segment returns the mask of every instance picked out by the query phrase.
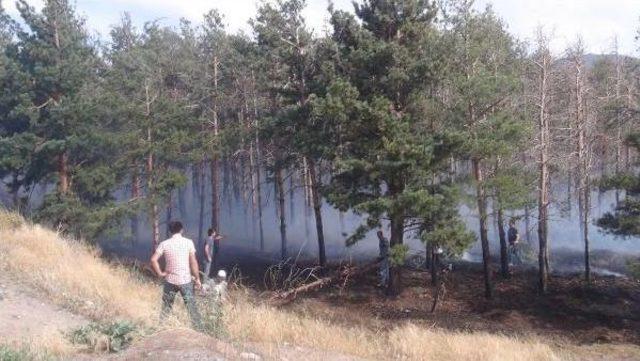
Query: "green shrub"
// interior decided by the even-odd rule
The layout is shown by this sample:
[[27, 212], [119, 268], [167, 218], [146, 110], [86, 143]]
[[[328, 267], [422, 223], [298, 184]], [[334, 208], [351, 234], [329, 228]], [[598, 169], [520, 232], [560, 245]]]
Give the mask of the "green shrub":
[[5, 209], [0, 206], [0, 229], [14, 229], [19, 227], [25, 223], [24, 218], [17, 213], [9, 211]]
[[95, 351], [100, 350], [112, 352], [118, 352], [130, 345], [138, 331], [138, 327], [132, 323], [125, 321], [119, 321], [110, 323], [92, 323], [82, 327], [74, 331], [70, 334], [71, 343], [82, 345], [86, 345], [90, 347]]

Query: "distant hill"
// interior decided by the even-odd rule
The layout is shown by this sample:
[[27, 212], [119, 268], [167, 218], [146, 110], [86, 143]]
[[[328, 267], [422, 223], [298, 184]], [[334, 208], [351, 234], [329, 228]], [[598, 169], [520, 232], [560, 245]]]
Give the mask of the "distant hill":
[[[585, 54], [583, 58], [585, 63], [588, 67], [593, 67], [599, 62], [608, 60], [613, 62], [615, 55], [613, 54], [599, 54], [589, 53]], [[626, 62], [637, 62], [640, 60], [639, 58], [625, 55], [620, 55]]]

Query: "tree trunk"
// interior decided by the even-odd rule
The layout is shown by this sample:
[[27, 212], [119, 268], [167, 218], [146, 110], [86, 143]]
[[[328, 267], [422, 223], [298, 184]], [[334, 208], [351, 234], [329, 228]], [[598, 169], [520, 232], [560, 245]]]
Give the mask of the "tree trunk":
[[[151, 125], [147, 126], [147, 142], [150, 148], [147, 158], [147, 198], [151, 200], [150, 220], [152, 225], [152, 246], [151, 253], [155, 253], [155, 251], [160, 242], [160, 236], [159, 213], [156, 199], [153, 193], [155, 184], [154, 165], [154, 156], [152, 143], [153, 141]], [[149, 92], [149, 87], [147, 83], [145, 86], [145, 104], [146, 110], [145, 115], [150, 125], [151, 123], [151, 98]]]
[[[391, 231], [390, 246], [390, 252], [392, 256], [395, 248], [401, 246], [402, 247], [404, 234], [404, 214], [397, 211], [389, 214]], [[402, 291], [402, 267], [394, 261], [393, 257], [390, 257], [389, 278], [386, 292], [388, 296], [398, 296]], [[401, 177], [399, 177], [389, 184], [389, 195], [394, 199], [403, 192], [404, 188]]]
[[438, 254], [434, 249], [433, 245], [431, 245], [428, 250], [428, 255], [430, 268], [431, 284], [433, 286], [437, 285], [438, 281], [438, 264], [439, 266], [438, 259]]
[[66, 195], [69, 191], [69, 187], [70, 183], [69, 178], [68, 159], [68, 155], [67, 151], [63, 151], [62, 153], [58, 155], [57, 164], [57, 168], [59, 181], [58, 186], [58, 190], [61, 195]]
[[[577, 53], [573, 60], [575, 69], [575, 118], [577, 130], [577, 143], [579, 186], [580, 197], [579, 198], [581, 233], [584, 241], [585, 281], [590, 282], [591, 278], [590, 265], [588, 224], [590, 203], [589, 175], [590, 169], [587, 139], [587, 120], [585, 115], [584, 82], [584, 70], [582, 53]], [[620, 158], [618, 141], [616, 143], [616, 175], [619, 171], [619, 158]], [[619, 97], [619, 90], [615, 96]], [[619, 130], [621, 124], [617, 124]]]
[[256, 186], [256, 201], [258, 214], [260, 245], [260, 250], [264, 251], [264, 238], [263, 223], [262, 204], [261, 181], [261, 168], [262, 164], [259, 131], [260, 126], [259, 123], [259, 117], [257, 101], [257, 97], [255, 93], [256, 88], [254, 71], [252, 69], [252, 88], [253, 94], [252, 99], [254, 115], [255, 159], [256, 164], [255, 168]]
[[199, 206], [198, 229], [198, 242], [201, 242], [204, 238], [203, 232], [204, 230], [204, 221], [205, 199], [205, 160], [203, 159], [200, 163], [199, 167], [200, 169], [197, 173], [197, 177], [199, 178], [198, 182], [199, 190], [198, 188], [199, 200]]
[[430, 270], [432, 266], [432, 258], [433, 248], [431, 242], [427, 242], [425, 246], [426, 249], [425, 250], [426, 254], [425, 259], [425, 268], [428, 270]]
[[582, 223], [583, 230], [584, 244], [585, 277], [585, 281], [588, 283], [591, 282], [590, 251], [589, 228], [589, 213], [590, 196], [588, 186], [589, 188], [588, 179], [587, 181], [587, 189], [585, 190], [583, 198], [584, 198], [585, 205]]
[[485, 291], [485, 296], [487, 299], [491, 299], [493, 295], [492, 284], [492, 279], [491, 260], [487, 228], [487, 213], [486, 196], [484, 186], [484, 179], [481, 162], [478, 158], [473, 158], [472, 163], [476, 184], [476, 193], [479, 216], [481, 245], [483, 256], [483, 267]]
[[507, 241], [505, 232], [504, 227], [504, 212], [501, 205], [498, 204], [497, 213], [498, 235], [499, 233], [500, 247], [501, 271], [502, 278], [509, 278], [509, 263], [508, 256]]
[[531, 244], [533, 241], [531, 235], [531, 221], [530, 208], [528, 204], [526, 204], [524, 208], [525, 224], [526, 230], [525, 228], [526, 242], [527, 242]]
[[[210, 165], [211, 179], [211, 203], [212, 207], [211, 226], [217, 232], [221, 232], [220, 225], [220, 209], [219, 178], [219, 157], [216, 149], [213, 154]], [[213, 84], [214, 88], [213, 113], [213, 131], [214, 139], [217, 140], [219, 132], [218, 107], [218, 67], [219, 65], [218, 58], [214, 56], [213, 61]]]
[[539, 49], [540, 55], [536, 63], [539, 69], [539, 81], [538, 85], [539, 99], [539, 114], [538, 118], [539, 146], [540, 151], [539, 156], [538, 213], [539, 269], [539, 289], [542, 294], [546, 293], [548, 288], [549, 267], [548, 256], [548, 219], [549, 191], [548, 186], [549, 182], [548, 167], [549, 127], [547, 109], [547, 101], [549, 82], [549, 75], [551, 67], [551, 57], [548, 47], [548, 42], [541, 33], [539, 40]]
[[165, 224], [166, 228], [166, 236], [170, 238], [171, 234], [169, 227], [173, 217], [173, 200], [172, 193], [174, 192], [170, 192], [168, 196], [166, 208], [166, 220]]
[[296, 172], [292, 170], [290, 178], [289, 179], [289, 206], [290, 222], [294, 223], [295, 219], [295, 182], [294, 178]]
[[281, 259], [286, 261], [287, 255], [287, 244], [286, 225], [285, 198], [285, 194], [284, 183], [282, 175], [282, 170], [279, 166], [275, 171], [275, 175], [276, 187], [278, 196], [280, 228], [281, 242]]
[[315, 163], [312, 159], [308, 158], [309, 172], [310, 179], [314, 213], [315, 217], [317, 235], [319, 264], [322, 268], [326, 267], [325, 243], [323, 229], [323, 223], [321, 209], [321, 202], [319, 192], [318, 178], [316, 174], [316, 167]]
[[[389, 279], [386, 292], [388, 296], [398, 296], [402, 291], [402, 269], [400, 265], [395, 264], [391, 258], [390, 260], [389, 275]], [[404, 223], [404, 219], [403, 215], [398, 213], [399, 214], [392, 214], [390, 222], [391, 231], [390, 250], [394, 250], [394, 246], [398, 246], [403, 244]]]
[[570, 220], [572, 213], [572, 184], [573, 178], [571, 170], [569, 170], [567, 176], [567, 199], [568, 217]]
[[219, 201], [220, 203], [219, 186], [219, 163], [217, 155], [214, 155], [210, 163], [211, 181], [211, 204], [212, 208], [211, 223], [211, 227], [217, 231], [215, 232], [221, 232], [220, 225], [220, 208]]
[[[141, 195], [141, 188], [139, 172], [136, 163], [132, 166], [134, 167], [132, 175], [131, 188], [131, 200], [135, 201], [139, 199]], [[134, 243], [138, 238], [139, 219], [138, 216], [138, 209], [136, 208], [134, 213], [131, 217], [131, 232]]]
[[180, 213], [180, 217], [184, 220], [188, 219], [189, 215], [189, 213], [187, 209], [186, 198], [187, 186], [185, 185], [177, 189], [178, 205], [178, 209]]

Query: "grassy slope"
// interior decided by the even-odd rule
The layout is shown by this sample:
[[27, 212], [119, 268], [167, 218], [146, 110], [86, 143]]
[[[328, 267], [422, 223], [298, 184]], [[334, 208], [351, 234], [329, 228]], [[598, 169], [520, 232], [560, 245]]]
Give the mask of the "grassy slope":
[[[365, 329], [336, 326], [321, 319], [300, 317], [265, 305], [251, 303], [243, 292], [235, 292], [224, 312], [224, 322], [230, 339], [240, 342], [248, 341], [275, 344], [290, 344], [338, 352], [367, 358], [388, 359], [457, 361], [472, 360], [523, 360], [560, 360], [559, 355], [548, 345], [536, 339], [517, 339], [483, 333], [449, 333], [400, 322], [398, 327], [382, 333], [375, 333]], [[77, 241], [61, 237], [55, 232], [36, 225], [29, 224], [16, 215], [0, 210], [0, 270], [16, 280], [41, 292], [53, 302], [97, 321], [109, 321], [115, 319], [131, 320], [146, 326], [157, 327], [160, 293], [159, 287], [144, 281], [128, 270], [108, 264], [99, 258], [99, 252]], [[185, 319], [182, 315], [173, 325], [178, 326]]]

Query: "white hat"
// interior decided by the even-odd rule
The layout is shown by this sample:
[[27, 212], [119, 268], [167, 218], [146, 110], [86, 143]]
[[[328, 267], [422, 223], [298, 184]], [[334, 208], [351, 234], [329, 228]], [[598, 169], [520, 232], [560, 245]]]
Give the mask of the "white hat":
[[221, 270], [218, 271], [217, 276], [220, 278], [226, 279], [227, 276], [226, 271], [221, 269]]

